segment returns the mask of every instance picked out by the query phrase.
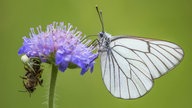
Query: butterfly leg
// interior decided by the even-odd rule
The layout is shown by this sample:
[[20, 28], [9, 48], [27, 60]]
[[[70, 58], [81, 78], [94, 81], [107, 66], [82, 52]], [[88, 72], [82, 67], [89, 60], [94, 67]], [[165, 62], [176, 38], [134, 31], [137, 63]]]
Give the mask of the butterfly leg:
[[97, 39], [93, 40], [88, 46], [92, 46], [90, 45], [94, 46], [94, 48], [99, 44], [99, 40]]

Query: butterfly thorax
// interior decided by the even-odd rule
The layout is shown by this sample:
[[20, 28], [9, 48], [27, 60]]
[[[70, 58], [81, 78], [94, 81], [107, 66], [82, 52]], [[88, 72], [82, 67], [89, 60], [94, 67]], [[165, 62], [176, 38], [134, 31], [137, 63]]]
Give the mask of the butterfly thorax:
[[99, 50], [100, 52], [107, 51], [110, 49], [111, 36], [112, 35], [105, 32], [100, 32], [99, 35]]

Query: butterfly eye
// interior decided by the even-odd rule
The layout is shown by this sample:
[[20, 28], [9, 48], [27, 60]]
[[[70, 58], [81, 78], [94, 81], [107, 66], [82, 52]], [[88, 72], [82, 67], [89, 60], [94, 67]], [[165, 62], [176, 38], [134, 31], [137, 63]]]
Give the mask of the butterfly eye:
[[104, 34], [105, 33], [101, 32], [99, 34], [100, 38], [102, 38]]

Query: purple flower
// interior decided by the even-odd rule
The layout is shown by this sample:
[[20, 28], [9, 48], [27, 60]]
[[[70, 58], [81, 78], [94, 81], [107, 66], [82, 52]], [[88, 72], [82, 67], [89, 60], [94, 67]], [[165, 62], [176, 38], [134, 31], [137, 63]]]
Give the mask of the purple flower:
[[91, 41], [92, 40], [88, 40], [84, 39], [87, 37], [82, 37], [81, 34], [83, 34], [75, 29], [72, 30], [72, 25], [68, 24], [67, 26], [62, 22], [58, 24], [59, 23], [55, 22], [54, 23], [47, 26], [47, 30], [46, 31], [42, 31], [41, 26], [37, 27], [38, 34], [37, 32], [36, 34], [33, 28], [31, 29], [30, 38], [24, 37], [22, 38], [24, 39], [23, 46], [19, 49], [18, 53], [19, 55], [24, 54], [25, 54], [29, 57], [38, 57], [44, 62], [51, 63], [55, 63], [58, 67], [60, 71], [64, 72], [67, 68], [70, 63], [74, 64], [81, 68], [82, 68], [81, 74], [83, 74], [88, 71], [89, 67], [91, 72], [93, 71], [94, 61], [98, 56], [98, 53], [93, 53], [93, 51], [97, 49], [93, 46], [89, 45]]

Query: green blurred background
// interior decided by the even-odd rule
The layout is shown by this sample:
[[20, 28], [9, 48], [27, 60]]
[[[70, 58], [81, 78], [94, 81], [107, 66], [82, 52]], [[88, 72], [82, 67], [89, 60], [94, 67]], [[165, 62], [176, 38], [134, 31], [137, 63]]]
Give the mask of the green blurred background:
[[30, 27], [36, 27], [41, 24], [45, 29], [46, 25], [56, 21], [63, 21], [67, 23], [69, 22], [79, 29], [85, 34], [96, 34], [101, 31], [101, 26], [95, 8], [96, 4], [103, 12], [105, 27], [106, 31], [114, 35], [125, 34], [166, 40], [174, 42], [181, 46], [184, 49], [185, 55], [184, 59], [178, 67], [174, 69], [168, 74], [156, 80], [155, 81], [155, 85], [151, 91], [143, 97], [135, 100], [123, 100], [115, 98], [108, 92], [103, 83], [101, 76], [100, 65], [99, 60], [96, 61], [95, 70], [91, 75], [88, 71], [84, 76], [80, 76], [80, 69], [72, 70], [68, 70], [63, 73], [59, 72], [56, 88], [56, 108], [182, 108], [192, 108], [192, 50], [191, 45], [192, 37], [192, 0], [104, 0], [26, 0], [0, 0], [0, 46], [1, 50], [0, 61], [1, 62], [0, 69], [0, 108], [47, 108], [46, 100], [47, 98], [47, 90], [49, 82], [50, 72], [51, 67], [46, 65], [43, 75], [44, 81], [44, 87], [38, 87], [36, 91], [32, 94], [31, 99], [28, 94], [29, 93], [18, 92], [18, 90], [24, 90], [21, 79], [19, 77], [20, 75], [24, 75], [23, 65], [17, 53], [23, 42], [22, 37], [28, 35]]

